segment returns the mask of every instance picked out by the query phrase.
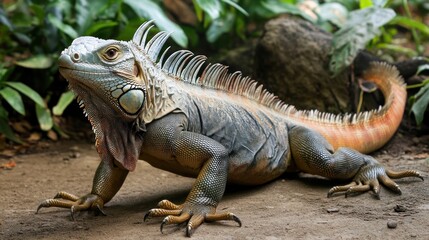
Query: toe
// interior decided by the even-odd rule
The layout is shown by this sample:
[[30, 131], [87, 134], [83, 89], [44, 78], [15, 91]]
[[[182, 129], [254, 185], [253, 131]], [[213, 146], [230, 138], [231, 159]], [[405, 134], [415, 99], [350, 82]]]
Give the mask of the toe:
[[170, 215], [164, 218], [161, 224], [160, 229], [161, 233], [163, 233], [163, 229], [164, 225], [173, 224], [179, 224], [183, 223], [187, 221], [191, 218], [191, 215], [188, 213], [184, 213], [178, 216], [174, 216]]
[[346, 197], [347, 197], [352, 194], [361, 193], [365, 192], [369, 190], [370, 190], [370, 185], [366, 184], [364, 185], [357, 185], [353, 187], [351, 187], [346, 191], [345, 196]]
[[242, 224], [240, 219], [234, 214], [229, 212], [225, 212], [227, 213], [223, 213], [217, 214], [219, 213], [211, 214], [207, 214], [205, 218], [205, 221], [210, 222], [225, 220], [231, 220], [237, 222], [239, 225], [240, 228]]
[[181, 214], [182, 210], [178, 209], [179, 210], [170, 210], [166, 209], [156, 208], [157, 209], [152, 209], [147, 212], [144, 217], [144, 221], [145, 221], [150, 218], [155, 217], [163, 217], [171, 215], [173, 216], [177, 216]]
[[163, 200], [159, 202], [157, 206], [159, 207], [157, 208], [160, 208], [170, 210], [175, 210], [182, 209], [182, 206], [181, 205], [177, 205], [168, 200]]
[[352, 187], [356, 186], [358, 184], [355, 182], [350, 182], [352, 183], [342, 186], [335, 186], [331, 188], [328, 192], [327, 196], [328, 198], [331, 197], [334, 193], [343, 192], [347, 191], [348, 190]]
[[380, 176], [379, 179], [383, 185], [390, 189], [391, 190], [399, 194], [402, 194], [401, 190], [398, 184], [397, 184], [387, 176]]
[[196, 229], [204, 222], [204, 216], [202, 215], [193, 215], [189, 221], [186, 230], [186, 235], [187, 237], [191, 237], [191, 236]]

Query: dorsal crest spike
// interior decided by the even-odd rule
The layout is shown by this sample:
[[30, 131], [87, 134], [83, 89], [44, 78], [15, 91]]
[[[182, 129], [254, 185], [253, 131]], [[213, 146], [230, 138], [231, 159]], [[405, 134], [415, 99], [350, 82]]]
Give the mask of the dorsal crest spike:
[[150, 20], [142, 24], [136, 31], [133, 37], [132, 41], [143, 48], [144, 48], [147, 35], [150, 30], [153, 26], [153, 24], [154, 20]]
[[145, 49], [149, 57], [152, 61], [156, 62], [158, 56], [164, 44], [167, 40], [170, 34], [163, 31], [158, 33], [146, 44]]

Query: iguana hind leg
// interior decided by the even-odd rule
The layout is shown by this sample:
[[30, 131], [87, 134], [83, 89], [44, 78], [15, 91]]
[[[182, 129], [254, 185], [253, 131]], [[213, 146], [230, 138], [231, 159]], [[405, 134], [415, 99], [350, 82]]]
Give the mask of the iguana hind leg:
[[342, 186], [336, 186], [330, 189], [328, 193], [328, 197], [339, 192], [345, 192], [346, 197], [351, 194], [364, 192], [372, 190], [379, 199], [380, 187], [380, 182], [394, 192], [401, 193], [399, 186], [390, 178], [417, 177], [423, 180], [423, 178], [419, 172], [412, 170], [397, 172], [387, 170], [376, 160], [372, 157], [358, 152], [349, 148], [340, 148], [335, 151], [323, 136], [316, 132], [307, 128], [299, 126], [295, 126], [290, 129], [289, 136], [292, 156], [297, 167], [301, 170], [305, 172], [322, 176], [333, 179], [352, 179], [352, 183]]

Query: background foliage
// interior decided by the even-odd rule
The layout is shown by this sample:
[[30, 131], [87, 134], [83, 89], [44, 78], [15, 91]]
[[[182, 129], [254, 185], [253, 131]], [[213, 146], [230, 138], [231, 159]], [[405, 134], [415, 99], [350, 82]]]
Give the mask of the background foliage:
[[[296, 15], [334, 34], [332, 51], [331, 70], [334, 75], [350, 65], [359, 50], [366, 48], [374, 50], [382, 49], [389, 53], [393, 60], [398, 55], [409, 57], [421, 56], [424, 50], [423, 43], [429, 39], [429, 29], [419, 18], [428, 13], [429, 5], [425, 0], [417, 0], [410, 3], [404, 0], [395, 1], [377, 0], [312, 1], [306, 0], [189, 0], [180, 1], [142, 0], [136, 1], [122, 0], [4, 0], [0, 7], [0, 132], [10, 139], [20, 143], [9, 124], [11, 119], [18, 119], [28, 115], [30, 119], [37, 119], [41, 130], [46, 131], [54, 129], [60, 132], [54, 117], [61, 115], [73, 99], [73, 94], [67, 91], [65, 81], [58, 81], [56, 60], [62, 50], [70, 44], [75, 37], [86, 35], [124, 40], [129, 40], [138, 26], [147, 19], [154, 19], [157, 27], [162, 30], [173, 32], [172, 38], [177, 46], [192, 48], [208, 47], [214, 49], [233, 47], [237, 43], [259, 36], [263, 23], [280, 14], [286, 13]], [[422, 123], [424, 113], [429, 101], [429, 80], [412, 87], [420, 89], [410, 100], [412, 112], [415, 116], [418, 124]], [[183, 20], [179, 14], [171, 10], [171, 5], [180, 2], [191, 8], [190, 20]], [[400, 31], [411, 32], [411, 46], [405, 47], [395, 42], [395, 36]], [[410, 7], [419, 14], [411, 15]]]

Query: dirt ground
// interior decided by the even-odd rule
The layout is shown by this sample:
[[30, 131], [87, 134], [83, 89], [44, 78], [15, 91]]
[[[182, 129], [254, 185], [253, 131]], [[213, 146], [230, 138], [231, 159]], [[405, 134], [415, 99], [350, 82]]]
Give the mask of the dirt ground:
[[[347, 198], [340, 196], [327, 199], [326, 194], [330, 187], [338, 183], [308, 175], [286, 176], [263, 186], [248, 188], [229, 186], [218, 210], [225, 210], [233, 212], [241, 218], [243, 225], [240, 229], [234, 222], [227, 222], [204, 224], [193, 234], [192, 239], [429, 239], [429, 136], [415, 137], [403, 133], [397, 135], [388, 146], [374, 154], [383, 164], [394, 169], [415, 169], [421, 171], [425, 178], [424, 182], [418, 179], [404, 179], [398, 181], [404, 194], [397, 195], [385, 189], [381, 192], [381, 200], [377, 200], [369, 193]], [[108, 203], [105, 209], [107, 216], [96, 216], [86, 213], [77, 214], [75, 221], [71, 221], [69, 210], [55, 208], [43, 209], [36, 215], [35, 211], [40, 202], [55, 195], [58, 191], [63, 190], [79, 195], [86, 194], [91, 188], [92, 178], [99, 161], [95, 150], [91, 143], [58, 142], [50, 143], [50, 147], [38, 153], [18, 156], [11, 158], [18, 164], [11, 170], [0, 170], [0, 239], [176, 239], [185, 238], [185, 231], [183, 227], [169, 226], [164, 229], [164, 234], [160, 233], [159, 227], [162, 219], [152, 219], [147, 222], [142, 221], [144, 214], [162, 199], [167, 199], [177, 202], [183, 201], [191, 187], [193, 180], [156, 169], [140, 160], [135, 172], [130, 174], [122, 188], [112, 201]], [[396, 224], [396, 228], [388, 228], [387, 223]], [[7, 159], [0, 159], [0, 164], [7, 162]]]

